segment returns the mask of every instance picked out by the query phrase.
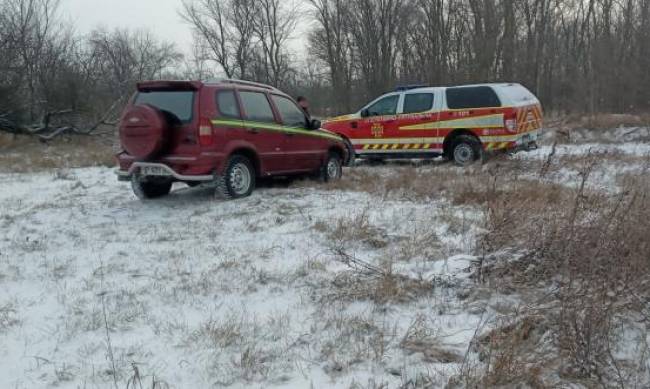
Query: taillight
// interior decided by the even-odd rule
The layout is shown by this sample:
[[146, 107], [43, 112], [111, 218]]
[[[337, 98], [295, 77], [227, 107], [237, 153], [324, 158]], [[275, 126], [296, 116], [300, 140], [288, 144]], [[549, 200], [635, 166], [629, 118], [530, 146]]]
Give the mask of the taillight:
[[199, 132], [199, 144], [202, 146], [210, 146], [214, 144], [214, 140], [213, 129], [212, 124], [210, 120], [205, 118], [200, 119]]
[[517, 126], [518, 128], [517, 121], [517, 115], [515, 111], [514, 113], [505, 115], [504, 118], [504, 126], [508, 132], [517, 132]]

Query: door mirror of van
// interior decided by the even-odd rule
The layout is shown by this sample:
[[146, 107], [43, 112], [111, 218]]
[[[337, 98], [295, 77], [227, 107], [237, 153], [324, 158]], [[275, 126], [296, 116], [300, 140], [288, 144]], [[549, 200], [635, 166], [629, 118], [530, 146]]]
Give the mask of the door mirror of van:
[[363, 119], [364, 118], [369, 116], [369, 112], [368, 109], [363, 109], [362, 111], [361, 109], [360, 115]]
[[315, 119], [314, 119], [310, 121], [310, 129], [315, 130], [321, 128], [321, 123], [319, 120]]

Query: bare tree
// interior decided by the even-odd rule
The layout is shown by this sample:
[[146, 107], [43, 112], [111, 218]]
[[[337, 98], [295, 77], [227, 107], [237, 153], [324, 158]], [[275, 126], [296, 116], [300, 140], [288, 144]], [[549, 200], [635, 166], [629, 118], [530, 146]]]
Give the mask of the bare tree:
[[310, 36], [310, 49], [315, 58], [325, 63], [328, 67], [332, 89], [337, 96], [332, 98], [336, 111], [344, 112], [352, 109], [351, 99], [355, 52], [352, 43], [352, 38], [348, 27], [350, 23], [349, 19], [350, 15], [349, 2], [345, 0], [310, 0], [311, 5], [315, 8], [314, 16], [319, 26], [313, 30]]
[[286, 46], [296, 26], [296, 17], [295, 13], [291, 13], [291, 9], [295, 7], [295, 4], [287, 5], [287, 2], [282, 0], [257, 0], [256, 13], [257, 17], [254, 18], [254, 31], [261, 47], [261, 53], [258, 57], [265, 72], [265, 81], [275, 86], [282, 86], [288, 78], [291, 70], [289, 57]]
[[183, 4], [181, 15], [193, 28], [201, 46], [205, 46], [202, 51], [209, 54], [208, 58], [220, 65], [228, 78], [240, 78], [244, 79], [249, 77], [255, 44], [253, 39], [256, 4], [255, 0], [185, 0]]
[[100, 30], [96, 30], [90, 34], [89, 43], [92, 51], [91, 55], [96, 61], [96, 75], [100, 75], [107, 90], [116, 98], [130, 92], [135, 82], [140, 80], [160, 78], [163, 72], [175, 65], [182, 59], [182, 55], [176, 50], [173, 44], [158, 41], [150, 32], [144, 31], [131, 32], [127, 30], [116, 30], [111, 33]]

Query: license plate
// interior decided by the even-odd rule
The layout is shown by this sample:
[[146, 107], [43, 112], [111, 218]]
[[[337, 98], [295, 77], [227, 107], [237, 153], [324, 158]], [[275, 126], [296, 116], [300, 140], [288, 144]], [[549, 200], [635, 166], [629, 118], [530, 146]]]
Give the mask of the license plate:
[[171, 175], [167, 169], [161, 167], [155, 166], [146, 166], [141, 168], [141, 174], [147, 176], [167, 176]]

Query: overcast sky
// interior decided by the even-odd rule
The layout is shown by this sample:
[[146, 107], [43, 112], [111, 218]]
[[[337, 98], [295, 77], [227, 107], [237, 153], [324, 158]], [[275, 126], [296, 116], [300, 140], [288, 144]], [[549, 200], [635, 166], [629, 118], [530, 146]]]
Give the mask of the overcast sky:
[[[181, 0], [61, 0], [61, 16], [72, 21], [75, 25], [78, 32], [85, 34], [99, 26], [103, 26], [109, 30], [118, 27], [136, 29], [148, 29], [161, 38], [175, 43], [182, 52], [189, 54], [192, 41], [191, 27], [183, 21], [178, 14], [182, 4]], [[290, 45], [290, 49], [297, 55], [302, 56], [304, 49], [305, 41], [303, 32], [308, 28], [304, 16], [295, 36]]]

